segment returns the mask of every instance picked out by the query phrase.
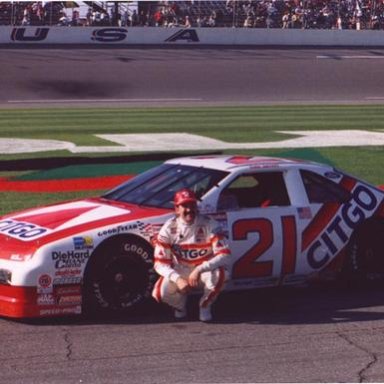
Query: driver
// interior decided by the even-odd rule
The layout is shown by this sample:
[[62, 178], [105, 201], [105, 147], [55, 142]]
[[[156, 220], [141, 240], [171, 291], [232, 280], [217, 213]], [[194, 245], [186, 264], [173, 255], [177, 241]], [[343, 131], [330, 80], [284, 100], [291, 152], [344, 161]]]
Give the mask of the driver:
[[153, 297], [159, 302], [163, 302], [174, 308], [175, 319], [184, 319], [187, 315], [186, 305], [187, 299], [187, 293], [194, 289], [199, 288], [203, 289], [203, 294], [199, 303], [199, 320], [207, 322], [212, 320], [211, 306], [222, 290], [228, 274], [226, 268], [231, 258], [231, 254], [227, 241], [220, 228], [218, 223], [206, 216], [198, 214], [197, 199], [193, 191], [185, 188], [175, 193], [174, 200], [175, 216], [164, 223], [159, 233], [156, 243], [154, 254], [155, 263], [154, 267], [160, 278], [153, 289]]

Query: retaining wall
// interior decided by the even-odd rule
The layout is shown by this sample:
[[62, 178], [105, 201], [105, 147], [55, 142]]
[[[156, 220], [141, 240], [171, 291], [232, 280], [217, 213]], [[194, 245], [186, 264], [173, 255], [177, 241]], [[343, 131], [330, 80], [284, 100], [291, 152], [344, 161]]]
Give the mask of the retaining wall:
[[361, 47], [384, 46], [384, 31], [360, 30], [312, 30], [290, 29], [257, 29], [235, 28], [188, 28], [133, 27], [127, 28], [107, 27], [8, 27], [0, 26], [0, 44], [6, 45], [27, 44], [35, 45], [42, 44], [73, 44], [110, 45], [114, 44], [125, 45], [158, 45], [162, 46], [183, 45], [197, 46], [212, 45], [289, 46], [357, 46]]

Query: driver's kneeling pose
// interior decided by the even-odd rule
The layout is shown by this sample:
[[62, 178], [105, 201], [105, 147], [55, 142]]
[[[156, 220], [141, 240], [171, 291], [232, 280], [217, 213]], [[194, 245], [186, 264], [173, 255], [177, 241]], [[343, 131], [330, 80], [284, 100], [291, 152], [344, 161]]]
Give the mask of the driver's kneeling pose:
[[217, 222], [205, 216], [198, 213], [196, 197], [192, 190], [184, 189], [175, 193], [174, 202], [176, 215], [165, 223], [159, 233], [154, 251], [155, 269], [160, 276], [153, 290], [153, 297], [159, 302], [164, 302], [175, 309], [175, 317], [179, 319], [186, 317], [187, 313], [186, 308], [187, 294], [191, 289], [200, 288], [204, 291], [199, 303], [199, 317], [201, 321], [208, 321], [212, 320], [211, 306], [224, 287], [228, 273], [226, 268], [230, 261], [231, 255], [227, 240]]

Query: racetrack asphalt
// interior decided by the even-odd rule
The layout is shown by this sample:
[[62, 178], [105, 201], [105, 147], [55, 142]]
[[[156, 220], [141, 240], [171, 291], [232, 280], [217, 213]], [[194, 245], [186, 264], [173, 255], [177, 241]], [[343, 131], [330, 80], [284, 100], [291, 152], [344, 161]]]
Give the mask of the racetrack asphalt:
[[259, 48], [247, 49], [214, 48], [210, 49], [139, 49], [135, 48], [113, 49], [35, 49], [0, 49], [0, 60], [2, 68], [0, 75], [0, 108], [63, 106], [166, 106], [221, 105], [296, 104], [315, 104], [384, 103], [384, 49], [357, 49], [263, 49]]
[[[108, 320], [56, 319], [45, 321], [18, 322], [1, 319], [0, 383], [193, 383], [298, 382], [380, 382], [384, 380], [384, 287], [371, 287], [346, 289], [330, 285], [221, 295], [216, 308], [216, 322], [210, 325], [198, 322], [192, 300], [190, 320], [182, 323], [175, 322], [168, 311], [162, 307], [134, 316]], [[382, 103], [384, 96], [383, 50], [283, 49], [214, 49], [194, 50], [138, 49], [81, 50], [7, 49], [0, 49], [1, 73], [0, 106], [4, 108], [62, 106], [158, 106], [340, 103]]]

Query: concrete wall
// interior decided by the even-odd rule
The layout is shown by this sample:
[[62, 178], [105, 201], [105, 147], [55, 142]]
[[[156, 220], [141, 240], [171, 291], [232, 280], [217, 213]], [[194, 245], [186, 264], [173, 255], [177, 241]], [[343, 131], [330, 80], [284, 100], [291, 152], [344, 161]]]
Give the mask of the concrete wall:
[[164, 46], [179, 45], [230, 45], [281, 46], [358, 46], [373, 47], [384, 46], [384, 31], [357, 30], [320, 30], [278, 29], [212, 28], [159, 28], [145, 27], [123, 28], [113, 27], [109, 28], [103, 27], [8, 27], [0, 26], [0, 44], [14, 45], [19, 44], [29, 44], [33, 45], [44, 44], [84, 44], [107, 45], [115, 44], [132, 45], [160, 45]]

